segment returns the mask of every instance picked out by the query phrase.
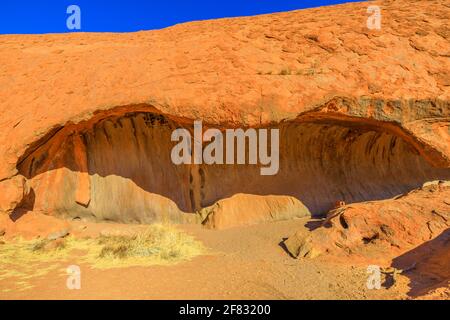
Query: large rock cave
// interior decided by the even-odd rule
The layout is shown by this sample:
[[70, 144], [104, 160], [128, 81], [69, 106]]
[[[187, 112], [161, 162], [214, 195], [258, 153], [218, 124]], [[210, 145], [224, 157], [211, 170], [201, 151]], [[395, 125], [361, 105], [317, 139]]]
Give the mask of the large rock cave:
[[315, 215], [325, 214], [338, 200], [348, 203], [386, 199], [419, 187], [426, 181], [441, 179], [450, 179], [450, 169], [435, 168], [426, 161], [414, 146], [403, 136], [381, 124], [335, 119], [302, 119], [277, 124], [270, 127], [280, 129], [280, 163], [278, 175], [262, 177], [259, 165], [174, 165], [171, 160], [171, 150], [176, 143], [171, 141], [172, 130], [183, 127], [192, 130], [194, 122], [146, 112], [131, 112], [112, 115], [77, 125], [69, 125], [58, 128], [29, 150], [18, 164], [18, 171], [27, 178], [33, 191], [33, 209], [65, 217], [82, 217], [129, 223], [146, 223], [158, 221], [185, 222], [199, 222], [196, 212], [221, 200], [239, 194], [266, 196], [274, 195], [290, 197], [300, 201]]

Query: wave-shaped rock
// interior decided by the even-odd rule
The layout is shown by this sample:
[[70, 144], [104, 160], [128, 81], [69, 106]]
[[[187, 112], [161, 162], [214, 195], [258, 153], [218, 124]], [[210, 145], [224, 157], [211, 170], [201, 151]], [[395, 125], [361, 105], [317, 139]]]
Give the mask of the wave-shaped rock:
[[[253, 196], [263, 197], [268, 208], [279, 208], [277, 196], [300, 202], [314, 215], [326, 214], [337, 200], [351, 203], [385, 199], [415, 189], [428, 180], [450, 180], [450, 113], [448, 72], [450, 68], [447, 30], [443, 27], [449, 18], [445, 1], [417, 1], [412, 6], [403, 1], [384, 1], [382, 30], [367, 30], [367, 3], [358, 3], [253, 17], [188, 23], [157, 31], [122, 34], [14, 35], [0, 37], [0, 129], [0, 209], [5, 214], [26, 209], [67, 217], [79, 216], [134, 223], [167, 220], [175, 222], [202, 222], [201, 211], [225, 200], [232, 210], [239, 210], [243, 200], [235, 194], [246, 194], [251, 201], [259, 202]], [[194, 165], [176, 166], [170, 161], [171, 131], [181, 127], [191, 130], [194, 120], [201, 120], [206, 126], [218, 128], [276, 128], [280, 130], [280, 170], [276, 176], [260, 176], [258, 166]], [[299, 210], [282, 213], [272, 212], [273, 217], [296, 217]], [[250, 210], [241, 210], [242, 221], [248, 221], [245, 216]]]

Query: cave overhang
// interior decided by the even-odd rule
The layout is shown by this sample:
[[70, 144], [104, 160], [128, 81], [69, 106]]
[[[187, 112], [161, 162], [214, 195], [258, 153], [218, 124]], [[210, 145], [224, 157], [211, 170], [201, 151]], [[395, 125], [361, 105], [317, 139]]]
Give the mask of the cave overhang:
[[[99, 112], [77, 123], [69, 122], [50, 130], [39, 139], [31, 143], [17, 161], [18, 180], [9, 185], [12, 199], [4, 211], [27, 204], [26, 195], [33, 189], [34, 202], [33, 208], [66, 216], [77, 215], [129, 222], [149, 222], [162, 219], [160, 212], [166, 211], [169, 218], [178, 222], [198, 220], [184, 213], [200, 213], [200, 222], [205, 220], [205, 211], [221, 201], [245, 194], [255, 201], [266, 201], [268, 196], [286, 197], [280, 201], [280, 197], [266, 205], [266, 212], [282, 206], [283, 217], [289, 217], [289, 210], [300, 211], [297, 206], [287, 208], [285, 204], [300, 202], [313, 214], [324, 214], [337, 201], [358, 201], [379, 200], [416, 187], [427, 180], [448, 178], [449, 159], [447, 151], [449, 138], [448, 104], [440, 101], [403, 101], [356, 100], [335, 97], [324, 104], [286, 119], [250, 126], [244, 123], [203, 122], [206, 128], [215, 128], [221, 132], [231, 129], [280, 129], [280, 171], [271, 178], [257, 177], [257, 169], [247, 165], [229, 165], [194, 163], [181, 166], [171, 163], [170, 156], [174, 146], [171, 136], [174, 131], [181, 128], [195, 134], [194, 118], [172, 116], [146, 104], [119, 107]], [[125, 205], [113, 210], [102, 197], [108, 199], [112, 193]], [[231, 212], [243, 201], [241, 196], [235, 206], [231, 205]], [[120, 217], [119, 209], [125, 212], [126, 218]], [[115, 211], [109, 215], [104, 211]]]

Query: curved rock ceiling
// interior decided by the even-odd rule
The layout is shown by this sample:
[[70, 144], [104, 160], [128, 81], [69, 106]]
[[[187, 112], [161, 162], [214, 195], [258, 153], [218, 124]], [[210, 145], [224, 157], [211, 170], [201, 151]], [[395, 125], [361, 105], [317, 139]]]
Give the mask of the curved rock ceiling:
[[[270, 219], [274, 207], [285, 215], [324, 214], [336, 201], [355, 202], [384, 199], [420, 186], [425, 181], [450, 178], [450, 92], [448, 72], [450, 68], [447, 22], [450, 16], [444, 0], [429, 2], [384, 1], [383, 32], [366, 28], [367, 6], [363, 2], [269, 15], [183, 24], [162, 30], [127, 34], [12, 35], [0, 37], [0, 194], [0, 212], [9, 214], [17, 208], [25, 207], [68, 216], [93, 216], [97, 218], [130, 222], [144, 222], [166, 219], [177, 221], [208, 221], [211, 212], [222, 206], [234, 208], [226, 199], [231, 197], [236, 204], [255, 201], [256, 197], [266, 204], [254, 211], [266, 210], [258, 219]], [[170, 132], [174, 128], [191, 126], [196, 119], [215, 128], [280, 128], [280, 173], [275, 176], [261, 177], [258, 166], [174, 166], [169, 160], [171, 147]]]

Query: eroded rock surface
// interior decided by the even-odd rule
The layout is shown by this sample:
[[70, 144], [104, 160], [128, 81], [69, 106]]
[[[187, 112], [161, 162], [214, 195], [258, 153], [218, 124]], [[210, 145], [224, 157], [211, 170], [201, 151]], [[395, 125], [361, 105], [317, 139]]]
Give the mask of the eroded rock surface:
[[292, 255], [298, 258], [312, 258], [322, 254], [333, 255], [337, 257], [373, 259], [373, 261], [387, 261], [402, 254], [447, 232], [450, 226], [450, 181], [437, 181], [426, 184], [422, 187], [392, 199], [347, 205], [331, 211], [320, 226], [307, 235], [296, 233], [285, 242], [286, 247]]
[[[382, 30], [367, 30], [367, 3], [356, 3], [269, 15], [182, 24], [164, 30], [126, 34], [89, 34], [0, 36], [0, 129], [0, 211], [9, 215], [18, 210], [28, 210], [65, 217], [90, 217], [94, 219], [144, 223], [157, 221], [202, 222], [201, 211], [224, 201], [230, 209], [225, 225], [233, 225], [230, 216], [239, 216], [239, 222], [267, 220], [269, 208], [280, 208], [275, 196], [291, 197], [306, 207], [312, 215], [325, 214], [337, 200], [352, 203], [387, 199], [420, 187], [425, 181], [450, 179], [450, 109], [448, 28], [449, 12], [445, 0], [431, 1], [379, 1], [383, 15]], [[280, 170], [277, 176], [261, 177], [258, 166], [175, 166], [170, 160], [170, 132], [179, 127], [191, 129], [194, 120], [201, 120], [210, 128], [280, 128]], [[262, 203], [244, 207], [236, 194], [261, 197]], [[298, 214], [288, 209], [289, 215], [270, 212], [271, 217], [293, 218]]]
[[309, 209], [302, 203], [294, 197], [282, 196], [259, 196], [242, 194], [238, 194], [230, 198], [218, 202], [212, 206], [201, 211], [202, 216], [204, 216], [203, 223], [207, 227], [216, 229], [227, 228], [242, 225], [248, 225], [258, 223], [306, 217], [311, 216]]
[[30, 189], [27, 185], [27, 180], [23, 175], [18, 175], [10, 179], [0, 182], [0, 214], [5, 214], [10, 215], [17, 209], [24, 205], [30, 193]]
[[221, 218], [215, 222], [208, 221], [210, 226], [218, 225], [219, 220], [230, 226], [240, 221], [247, 224], [253, 219], [266, 222], [270, 216], [275, 220], [299, 216], [295, 210], [280, 209], [280, 205], [275, 195], [296, 201], [314, 215], [326, 214], [337, 200], [353, 203], [364, 201], [386, 199], [418, 187], [428, 180], [441, 179], [450, 179], [450, 170], [446, 168], [437, 168], [426, 161], [408, 140], [391, 128], [364, 123], [356, 123], [348, 119], [318, 119], [306, 117], [274, 126], [280, 130], [280, 161], [278, 174], [271, 176], [261, 176], [259, 165], [174, 165], [171, 159], [171, 149], [177, 144], [171, 141], [171, 133], [178, 128], [186, 128], [193, 132], [193, 124], [153, 113], [140, 113], [109, 117], [64, 128], [60, 130], [20, 162], [19, 172], [29, 179], [28, 183], [36, 195], [33, 205], [33, 210], [68, 217], [91, 217], [96, 219], [134, 223], [148, 223], [156, 221], [189, 222], [203, 221], [201, 215], [194, 215], [207, 207], [221, 205], [221, 200], [226, 199], [225, 211], [214, 215]]

